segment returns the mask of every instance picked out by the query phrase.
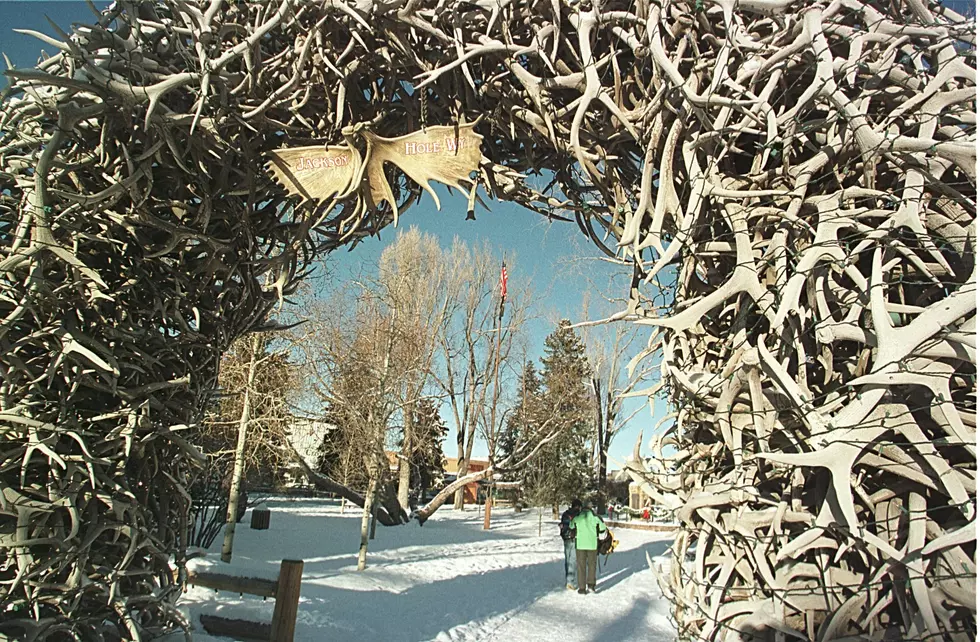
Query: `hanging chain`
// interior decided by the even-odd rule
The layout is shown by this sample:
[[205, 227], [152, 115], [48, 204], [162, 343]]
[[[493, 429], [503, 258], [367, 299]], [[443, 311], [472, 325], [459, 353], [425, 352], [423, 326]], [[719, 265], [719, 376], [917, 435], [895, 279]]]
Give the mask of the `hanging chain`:
[[421, 121], [422, 129], [424, 132], [427, 124], [427, 108], [428, 104], [427, 97], [427, 89], [423, 88], [421, 96]]

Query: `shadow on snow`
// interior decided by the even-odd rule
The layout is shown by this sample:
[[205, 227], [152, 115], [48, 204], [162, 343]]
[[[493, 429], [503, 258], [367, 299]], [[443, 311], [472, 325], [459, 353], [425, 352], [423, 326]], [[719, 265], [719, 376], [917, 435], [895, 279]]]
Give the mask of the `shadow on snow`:
[[[297, 622], [297, 639], [318, 640], [345, 634], [349, 639], [411, 642], [443, 638], [456, 627], [476, 628], [492, 619], [527, 609], [548, 594], [565, 592], [560, 541], [555, 536], [554, 551], [533, 546], [542, 540], [518, 531], [523, 526], [507, 512], [496, 517], [492, 531], [482, 531], [482, 511], [428, 521], [423, 528], [412, 523], [396, 527], [378, 527], [377, 538], [370, 543], [366, 573], [354, 572], [361, 519], [353, 512], [326, 515], [298, 502], [267, 502], [274, 515], [269, 531], [242, 530], [241, 554], [236, 554], [237, 561], [253, 575], [274, 577], [280, 561], [265, 554], [272, 545], [283, 557], [305, 559], [302, 595]], [[659, 541], [632, 548], [621, 547], [600, 566], [598, 582], [599, 595], [582, 599], [603, 599], [602, 593], [640, 573], [649, 572], [645, 552], [655, 557], [665, 552], [670, 542]], [[641, 596], [631, 604], [628, 616], [616, 618], [603, 625], [601, 639], [605, 642], [639, 639], [646, 613], [654, 607], [653, 596]], [[271, 617], [272, 603], [249, 604], [226, 597], [198, 603], [203, 612], [241, 618], [242, 606], [249, 606], [249, 618]], [[533, 556], [508, 564], [507, 556], [529, 556]], [[536, 562], [543, 554], [551, 559]], [[211, 570], [221, 572], [220, 563]], [[523, 546], [518, 539], [533, 543]]]

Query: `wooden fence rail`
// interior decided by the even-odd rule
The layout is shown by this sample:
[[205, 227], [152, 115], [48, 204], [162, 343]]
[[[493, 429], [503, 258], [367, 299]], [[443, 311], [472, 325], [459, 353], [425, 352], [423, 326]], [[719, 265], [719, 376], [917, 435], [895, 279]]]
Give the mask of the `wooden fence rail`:
[[626, 522], [610, 520], [605, 520], [605, 523], [612, 528], [619, 528], [663, 532], [670, 532], [674, 531], [679, 527], [676, 524], [635, 521]]
[[293, 642], [295, 630], [304, 561], [300, 560], [282, 560], [278, 580], [231, 576], [213, 572], [188, 572], [187, 584], [228, 592], [274, 598], [276, 602], [271, 625], [205, 615], [201, 616], [202, 625], [209, 634], [273, 642]]

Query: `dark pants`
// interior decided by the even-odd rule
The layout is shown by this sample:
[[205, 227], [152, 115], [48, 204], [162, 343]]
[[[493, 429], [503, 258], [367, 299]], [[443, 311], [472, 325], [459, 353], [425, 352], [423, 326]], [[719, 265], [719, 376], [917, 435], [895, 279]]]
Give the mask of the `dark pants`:
[[578, 577], [578, 587], [579, 591], [583, 591], [587, 587], [594, 590], [596, 585], [597, 550], [584, 550], [578, 549], [576, 553]]

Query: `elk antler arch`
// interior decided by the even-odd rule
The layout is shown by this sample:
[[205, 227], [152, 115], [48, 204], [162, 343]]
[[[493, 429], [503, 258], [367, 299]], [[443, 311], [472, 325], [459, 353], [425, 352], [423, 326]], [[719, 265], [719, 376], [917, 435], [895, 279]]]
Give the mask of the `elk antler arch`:
[[[181, 481], [196, 452], [182, 437], [214, 387], [217, 358], [234, 338], [261, 324], [276, 300], [294, 289], [312, 257], [381, 230], [424, 189], [395, 165], [376, 164], [371, 185], [325, 186], [327, 201], [291, 198], [264, 168], [283, 148], [361, 145], [354, 130], [384, 139], [474, 121], [483, 146], [474, 180], [491, 195], [543, 213], [571, 216], [604, 250], [636, 262], [631, 304], [621, 317], [657, 327], [649, 352], [660, 350], [676, 421], [653, 445], [659, 457], [631, 470], [649, 492], [676, 507], [682, 526], [664, 582], [682, 636], [704, 639], [774, 629], [801, 638], [835, 639], [863, 631], [969, 639], [975, 629], [976, 373], [976, 72], [974, 23], [943, 7], [914, 0], [610, 0], [606, 2], [525, 0], [279, 0], [120, 0], [71, 35], [39, 36], [57, 52], [33, 69], [11, 70], [0, 113], [0, 482], [1, 628], [32, 639], [148, 637], [179, 621], [169, 558], [182, 562], [188, 500]], [[676, 277], [670, 310], [658, 309], [647, 290], [668, 267]]]

